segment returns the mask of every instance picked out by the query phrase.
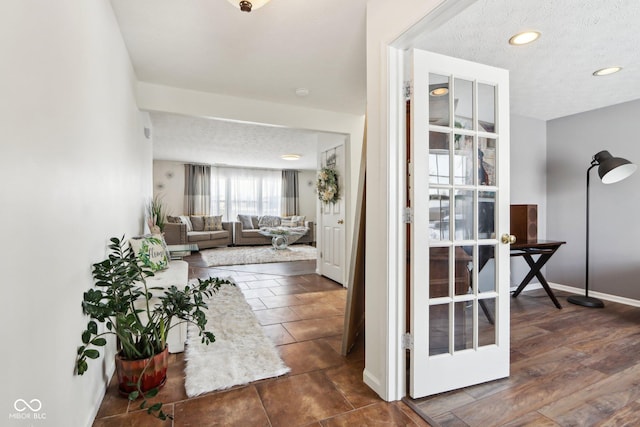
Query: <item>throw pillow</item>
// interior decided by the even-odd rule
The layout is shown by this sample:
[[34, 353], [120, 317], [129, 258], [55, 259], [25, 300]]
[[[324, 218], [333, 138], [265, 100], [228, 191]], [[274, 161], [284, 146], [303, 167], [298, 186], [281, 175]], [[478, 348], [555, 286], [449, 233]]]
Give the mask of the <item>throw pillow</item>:
[[292, 216], [291, 219], [291, 221], [296, 222], [296, 225], [299, 226], [304, 226], [305, 224], [305, 222], [306, 216]]
[[237, 217], [238, 221], [242, 223], [242, 228], [245, 229], [254, 229], [253, 223], [250, 215], [242, 215], [238, 214]]
[[167, 268], [169, 263], [168, 251], [162, 235], [146, 235], [129, 239], [129, 243], [139, 262], [145, 267], [147, 267], [154, 272], [162, 270]]
[[179, 216], [180, 219], [182, 223], [186, 224], [187, 228], [186, 232], [193, 231], [193, 227], [191, 222], [189, 216]]
[[252, 224], [254, 229], [259, 229], [259, 217], [256, 215], [252, 215], [251, 218]]
[[204, 231], [204, 217], [202, 216], [190, 216], [191, 223], [192, 225], [193, 231]]
[[180, 217], [178, 217], [167, 215], [167, 223], [181, 223]]
[[221, 231], [223, 230], [222, 223], [222, 215], [218, 215], [220, 216], [205, 216], [204, 219], [204, 231]]
[[295, 227], [298, 225], [297, 222], [290, 219], [282, 219], [280, 225], [284, 227]]
[[260, 217], [259, 218], [259, 228], [268, 227], [275, 227], [280, 226], [281, 222], [281, 221], [280, 217], [276, 216], [265, 215]]

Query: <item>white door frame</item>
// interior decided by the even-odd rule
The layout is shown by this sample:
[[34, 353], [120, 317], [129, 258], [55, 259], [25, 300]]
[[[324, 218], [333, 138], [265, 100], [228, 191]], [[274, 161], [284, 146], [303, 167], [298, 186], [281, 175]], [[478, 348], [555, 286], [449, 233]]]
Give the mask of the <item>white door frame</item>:
[[[387, 155], [388, 181], [387, 220], [388, 240], [387, 299], [388, 327], [385, 353], [387, 370], [385, 381], [380, 381], [370, 377], [365, 367], [364, 381], [380, 392], [384, 391], [383, 398], [388, 401], [399, 400], [407, 395], [406, 366], [405, 350], [402, 344], [402, 338], [406, 327], [405, 290], [406, 276], [405, 272], [406, 246], [405, 225], [402, 221], [403, 209], [406, 205], [405, 194], [406, 182], [405, 175], [406, 143], [404, 92], [404, 50], [413, 47], [417, 39], [458, 14], [476, 0], [447, 0], [396, 39], [383, 46], [386, 67], [381, 75], [386, 81], [386, 103], [381, 106], [383, 117], [387, 119]], [[380, 382], [384, 383], [384, 390], [380, 390]]]

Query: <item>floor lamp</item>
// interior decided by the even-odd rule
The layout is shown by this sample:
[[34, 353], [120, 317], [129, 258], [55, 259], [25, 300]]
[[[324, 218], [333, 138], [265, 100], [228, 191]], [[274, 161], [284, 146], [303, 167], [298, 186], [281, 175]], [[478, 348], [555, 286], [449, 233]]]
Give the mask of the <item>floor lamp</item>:
[[611, 184], [622, 180], [633, 174], [638, 166], [623, 158], [614, 157], [607, 151], [601, 151], [594, 155], [590, 166], [587, 171], [586, 184], [587, 182], [586, 201], [586, 249], [585, 272], [585, 296], [568, 296], [568, 302], [586, 307], [597, 308], [604, 308], [604, 303], [599, 299], [588, 296], [589, 290], [589, 183], [590, 172], [594, 167], [599, 166], [598, 170], [598, 174], [601, 180], [605, 184]]

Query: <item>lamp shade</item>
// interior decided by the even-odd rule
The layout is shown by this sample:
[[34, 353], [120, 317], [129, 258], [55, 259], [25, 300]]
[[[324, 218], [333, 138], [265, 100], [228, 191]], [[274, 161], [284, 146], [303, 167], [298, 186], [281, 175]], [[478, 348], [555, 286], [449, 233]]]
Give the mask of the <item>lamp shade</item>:
[[601, 180], [604, 184], [611, 184], [622, 180], [633, 174], [637, 168], [637, 166], [626, 159], [618, 157], [613, 157], [609, 152], [605, 150], [594, 155], [594, 160], [599, 164], [598, 173]]

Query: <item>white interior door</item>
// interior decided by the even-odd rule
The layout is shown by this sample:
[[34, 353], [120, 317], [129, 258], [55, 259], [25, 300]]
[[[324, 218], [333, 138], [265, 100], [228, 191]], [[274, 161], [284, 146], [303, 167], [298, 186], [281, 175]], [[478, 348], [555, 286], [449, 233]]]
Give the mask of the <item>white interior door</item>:
[[410, 201], [414, 210], [411, 240], [411, 333], [413, 340], [410, 362], [410, 396], [417, 398], [509, 376], [509, 246], [501, 242], [501, 234], [509, 232], [509, 85], [508, 71], [418, 50], [413, 50], [411, 114], [411, 157], [413, 164]]
[[339, 283], [344, 285], [345, 269], [345, 215], [345, 169], [345, 148], [342, 144], [320, 152], [321, 167], [329, 165], [337, 171], [338, 179], [341, 195], [339, 200], [335, 203], [321, 203], [321, 225], [319, 241], [320, 245], [319, 262], [321, 274]]

